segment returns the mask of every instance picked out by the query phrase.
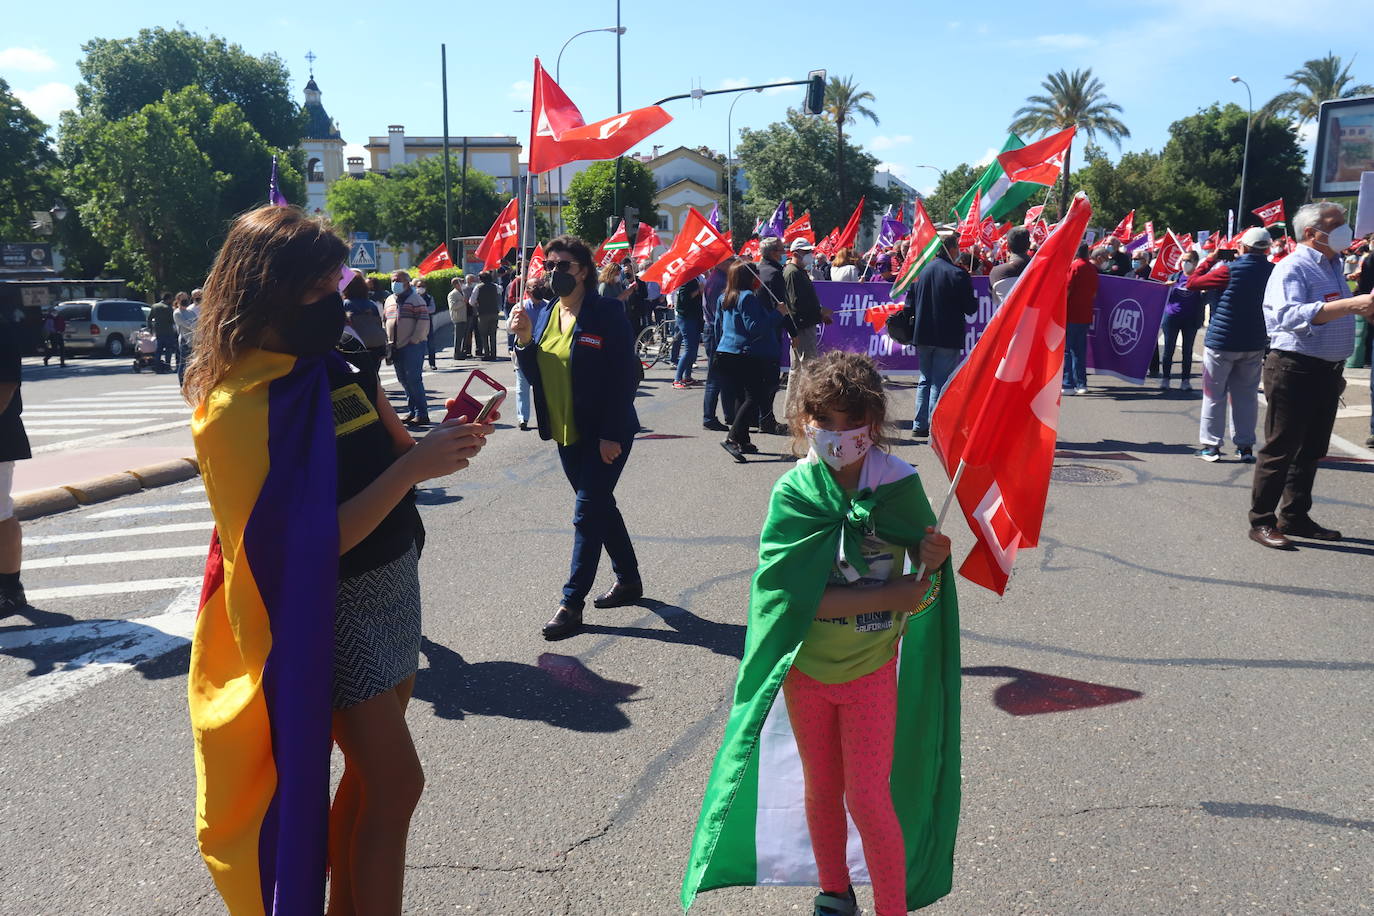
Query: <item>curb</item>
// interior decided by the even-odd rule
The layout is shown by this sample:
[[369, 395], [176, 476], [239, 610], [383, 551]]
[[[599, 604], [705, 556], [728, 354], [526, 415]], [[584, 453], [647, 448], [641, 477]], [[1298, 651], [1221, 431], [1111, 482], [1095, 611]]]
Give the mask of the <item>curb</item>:
[[131, 494], [191, 479], [200, 473], [195, 458], [183, 458], [112, 474], [73, 484], [31, 491], [14, 498], [14, 517], [22, 522]]

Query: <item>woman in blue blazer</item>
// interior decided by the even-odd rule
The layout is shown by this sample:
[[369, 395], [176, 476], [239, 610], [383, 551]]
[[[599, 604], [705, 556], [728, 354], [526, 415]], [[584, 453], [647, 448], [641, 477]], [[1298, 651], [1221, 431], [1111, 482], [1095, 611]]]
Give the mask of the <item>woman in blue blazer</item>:
[[639, 379], [631, 329], [622, 302], [596, 294], [597, 277], [589, 248], [579, 237], [563, 235], [547, 243], [545, 268], [555, 300], [532, 309], [514, 308], [508, 325], [517, 342], [516, 358], [533, 391], [540, 438], [556, 440], [563, 469], [576, 494], [573, 522], [575, 531], [571, 568], [557, 612], [542, 628], [546, 640], [571, 636], [582, 627], [584, 601], [593, 586], [603, 546], [611, 560], [617, 583], [592, 603], [602, 609], [636, 602], [643, 593], [638, 561], [625, 525], [613, 493], [640, 426], [633, 403]]

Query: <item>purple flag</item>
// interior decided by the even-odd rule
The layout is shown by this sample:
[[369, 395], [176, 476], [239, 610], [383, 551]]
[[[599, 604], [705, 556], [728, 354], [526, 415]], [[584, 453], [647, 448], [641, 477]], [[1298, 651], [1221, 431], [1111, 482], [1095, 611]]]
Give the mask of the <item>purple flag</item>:
[[1123, 246], [1128, 253], [1134, 253], [1138, 250], [1149, 245], [1150, 241], [1148, 229], [1139, 233]]
[[901, 221], [891, 216], [884, 216], [876, 243], [882, 247], [889, 248], [893, 246], [897, 240], [904, 238], [908, 235], [908, 229]]
[[289, 202], [280, 191], [278, 172], [277, 157], [273, 155], [272, 162], [271, 175], [269, 185], [269, 203], [274, 206], [289, 206]]
[[778, 205], [773, 215], [763, 226], [760, 230], [760, 238], [776, 237], [781, 240], [785, 235], [788, 224], [786, 216], [786, 200], [782, 200]]
[[717, 201], [713, 206], [707, 218], [707, 222], [711, 224], [717, 231], [721, 231], [719, 206]]

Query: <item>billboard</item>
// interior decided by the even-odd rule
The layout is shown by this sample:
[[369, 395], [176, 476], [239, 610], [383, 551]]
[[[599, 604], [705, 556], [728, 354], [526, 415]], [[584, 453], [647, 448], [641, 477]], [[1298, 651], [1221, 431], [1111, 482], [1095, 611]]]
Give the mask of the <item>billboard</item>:
[[1312, 198], [1349, 197], [1358, 195], [1361, 173], [1374, 170], [1374, 95], [1323, 102], [1320, 107], [1314, 161]]

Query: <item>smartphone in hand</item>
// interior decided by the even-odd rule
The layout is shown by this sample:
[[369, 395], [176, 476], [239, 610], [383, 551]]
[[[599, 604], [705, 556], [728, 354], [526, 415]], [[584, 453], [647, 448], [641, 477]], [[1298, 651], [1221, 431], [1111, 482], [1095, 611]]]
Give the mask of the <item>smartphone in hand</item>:
[[466, 416], [470, 422], [477, 423], [486, 422], [488, 416], [500, 407], [507, 394], [507, 389], [480, 370], [472, 370], [455, 400], [453, 408], [446, 414], [445, 421]]

